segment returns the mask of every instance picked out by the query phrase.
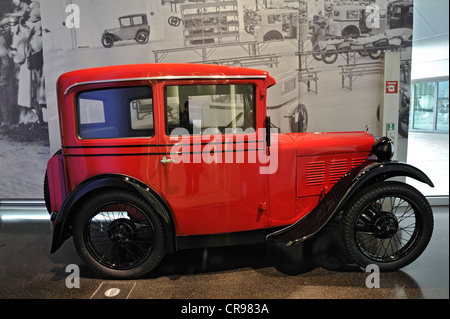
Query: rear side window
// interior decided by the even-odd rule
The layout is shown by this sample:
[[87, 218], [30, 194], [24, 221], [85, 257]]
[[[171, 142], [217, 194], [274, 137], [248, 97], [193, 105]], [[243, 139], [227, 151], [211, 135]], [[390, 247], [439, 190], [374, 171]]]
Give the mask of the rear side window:
[[154, 135], [153, 97], [151, 87], [145, 86], [139, 87], [131, 87], [104, 89], [95, 90], [83, 92], [77, 95], [76, 107], [78, 123], [78, 134], [80, 138], [85, 139], [112, 138], [147, 137]]

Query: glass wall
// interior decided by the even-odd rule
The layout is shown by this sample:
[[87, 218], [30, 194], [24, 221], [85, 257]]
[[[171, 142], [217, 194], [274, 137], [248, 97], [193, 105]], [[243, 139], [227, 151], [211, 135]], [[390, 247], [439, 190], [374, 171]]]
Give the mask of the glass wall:
[[437, 91], [438, 92], [437, 99], [437, 106], [436, 131], [449, 131], [449, 81], [439, 81]]
[[449, 132], [449, 80], [432, 80], [430, 81], [416, 82], [413, 86], [413, 101], [412, 124], [412, 129], [416, 130], [434, 132]]

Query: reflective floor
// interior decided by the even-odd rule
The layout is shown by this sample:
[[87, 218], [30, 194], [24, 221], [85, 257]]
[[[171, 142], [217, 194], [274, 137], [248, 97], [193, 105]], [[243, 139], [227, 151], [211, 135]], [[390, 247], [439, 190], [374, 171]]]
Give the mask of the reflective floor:
[[[52, 229], [44, 208], [40, 207], [21, 208], [0, 206], [0, 298], [7, 299], [27, 298], [38, 299], [70, 299], [110, 298], [133, 299], [141, 298], [162, 299], [348, 299], [449, 299], [449, 206], [434, 207], [435, 229], [431, 242], [425, 252], [412, 264], [397, 272], [380, 274], [379, 282], [380, 288], [367, 288], [366, 281], [372, 282], [367, 273], [347, 263], [340, 248], [337, 225], [333, 225], [311, 245], [308, 262], [313, 264], [301, 274], [294, 276], [285, 275], [272, 266], [269, 256], [264, 245], [252, 245], [180, 251], [166, 257], [151, 275], [138, 280], [110, 281], [98, 278], [84, 266], [75, 251], [72, 240], [68, 240], [58, 252], [50, 255]], [[74, 264], [81, 270], [79, 282], [74, 279]]]

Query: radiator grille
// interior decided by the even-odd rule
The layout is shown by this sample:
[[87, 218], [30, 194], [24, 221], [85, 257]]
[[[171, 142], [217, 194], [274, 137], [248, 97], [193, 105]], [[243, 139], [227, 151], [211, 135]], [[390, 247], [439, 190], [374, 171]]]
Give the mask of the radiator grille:
[[338, 181], [349, 169], [348, 168], [347, 160], [346, 159], [342, 159], [340, 160], [334, 160], [330, 162], [329, 171], [329, 182], [334, 183]]
[[332, 159], [328, 161], [318, 161], [310, 162], [306, 164], [306, 186], [322, 186], [329, 183], [333, 184], [337, 182], [343, 175], [353, 168], [358, 166], [362, 164], [366, 161], [366, 157], [358, 157], [360, 158], [344, 159]]
[[316, 162], [311, 162], [307, 164], [306, 169], [306, 183], [308, 186], [312, 186], [323, 185], [325, 181], [325, 161], [320, 161]]
[[351, 168], [357, 167], [358, 166], [362, 164], [366, 161], [367, 158], [365, 157], [361, 157], [363, 158], [355, 158], [351, 159]]

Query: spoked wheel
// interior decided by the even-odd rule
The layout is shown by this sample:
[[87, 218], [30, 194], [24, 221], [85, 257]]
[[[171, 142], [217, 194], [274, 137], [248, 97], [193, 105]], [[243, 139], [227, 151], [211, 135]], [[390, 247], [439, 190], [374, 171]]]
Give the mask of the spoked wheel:
[[371, 263], [379, 266], [380, 270], [393, 271], [402, 268], [417, 259], [426, 247], [431, 237], [433, 226], [433, 219], [431, 207], [423, 195], [414, 188], [406, 184], [397, 182], [383, 182], [375, 185], [365, 190], [363, 196], [355, 202], [343, 216], [343, 239], [346, 250], [351, 260], [364, 268]]
[[142, 31], [142, 30], [137, 33], [135, 38], [136, 42], [142, 45], [147, 43], [149, 39], [149, 33], [146, 31]]
[[320, 61], [322, 61], [322, 54], [321, 49], [319, 43], [315, 43], [313, 46], [312, 52], [312, 56], [315, 60]]
[[307, 131], [308, 119], [308, 114], [306, 106], [304, 104], [300, 103], [297, 109], [294, 113], [290, 118], [290, 124], [292, 132], [305, 132]]
[[114, 43], [114, 38], [110, 35], [103, 35], [101, 40], [102, 44], [105, 48], [109, 48], [113, 47]]
[[326, 63], [327, 64], [331, 64], [335, 62], [338, 58], [338, 54], [336, 50], [326, 50], [326, 51], [322, 53], [322, 61]]
[[121, 191], [107, 191], [98, 194], [87, 201], [82, 207], [74, 222], [74, 242], [78, 252], [83, 261], [95, 271], [107, 277], [118, 278], [133, 278], [142, 276], [156, 267], [163, 257], [165, 252], [164, 243], [164, 231], [159, 218], [147, 202], [132, 193]]
[[409, 132], [409, 106], [405, 107], [399, 112], [399, 134], [404, 137], [407, 138], [408, 138]]

